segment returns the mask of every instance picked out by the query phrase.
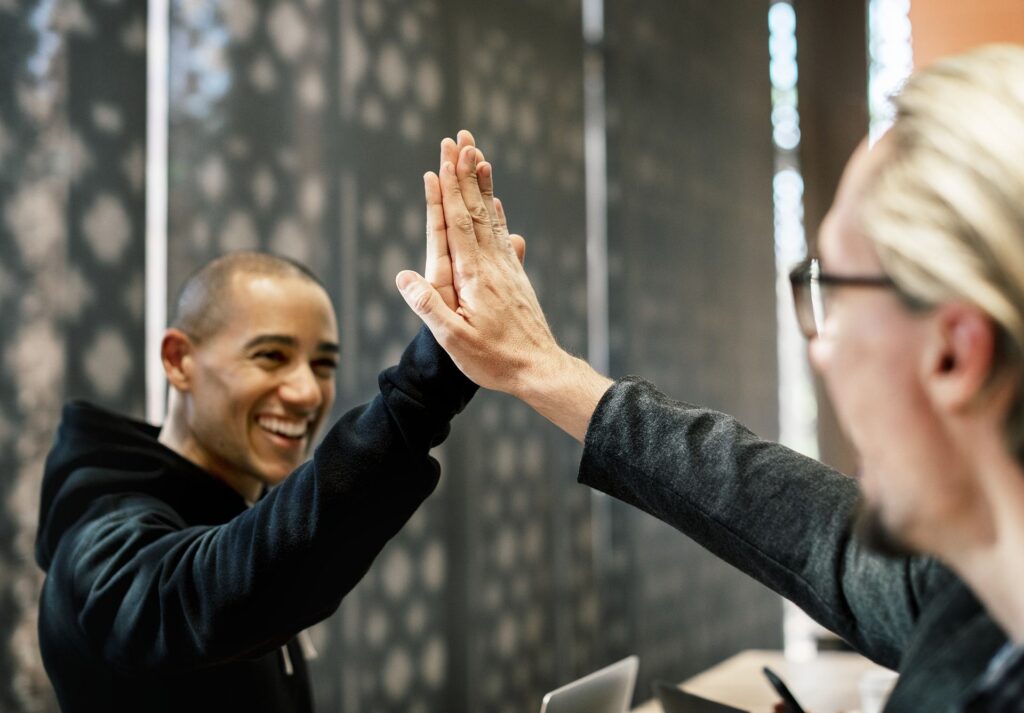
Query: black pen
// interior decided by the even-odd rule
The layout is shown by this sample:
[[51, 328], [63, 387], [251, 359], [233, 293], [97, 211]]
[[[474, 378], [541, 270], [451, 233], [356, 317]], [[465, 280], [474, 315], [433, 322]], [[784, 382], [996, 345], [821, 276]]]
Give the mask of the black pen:
[[791, 692], [778, 675], [774, 673], [769, 667], [763, 667], [763, 672], [772, 686], [782, 698], [788, 713], [806, 713], [797, 701]]

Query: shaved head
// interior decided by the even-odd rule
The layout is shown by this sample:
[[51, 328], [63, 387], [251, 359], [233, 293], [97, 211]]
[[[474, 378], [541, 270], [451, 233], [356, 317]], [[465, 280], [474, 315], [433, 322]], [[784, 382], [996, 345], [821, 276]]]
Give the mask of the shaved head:
[[240, 274], [304, 279], [327, 291], [319, 278], [302, 264], [287, 258], [259, 252], [242, 251], [229, 253], [214, 259], [195, 271], [184, 283], [176, 301], [171, 326], [180, 330], [197, 342], [201, 342], [219, 330], [232, 313], [231, 294], [232, 279]]

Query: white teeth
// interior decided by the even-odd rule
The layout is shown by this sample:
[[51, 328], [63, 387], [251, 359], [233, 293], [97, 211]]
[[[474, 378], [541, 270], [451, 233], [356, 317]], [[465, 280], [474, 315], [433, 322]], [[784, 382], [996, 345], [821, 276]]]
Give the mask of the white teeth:
[[260, 416], [258, 420], [260, 426], [267, 430], [280, 435], [291, 438], [299, 438], [305, 436], [308, 429], [308, 423], [305, 421], [296, 421], [283, 419], [270, 416]]

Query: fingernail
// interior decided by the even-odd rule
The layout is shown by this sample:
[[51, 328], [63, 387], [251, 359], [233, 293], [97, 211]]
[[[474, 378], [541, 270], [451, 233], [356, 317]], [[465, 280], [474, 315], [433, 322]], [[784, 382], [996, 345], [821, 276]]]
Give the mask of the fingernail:
[[408, 271], [403, 270], [398, 273], [395, 278], [396, 284], [402, 293], [407, 292], [412, 285], [414, 281]]

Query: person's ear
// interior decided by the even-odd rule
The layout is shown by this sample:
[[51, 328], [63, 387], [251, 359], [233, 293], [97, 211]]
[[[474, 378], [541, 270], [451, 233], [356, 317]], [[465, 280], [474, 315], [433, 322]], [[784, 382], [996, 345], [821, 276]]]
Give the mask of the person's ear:
[[194, 345], [191, 339], [182, 331], [172, 327], [165, 331], [161, 344], [161, 357], [166, 377], [170, 385], [180, 392], [188, 392], [191, 387], [194, 364]]
[[931, 333], [932, 346], [926, 352], [925, 365], [925, 382], [933, 402], [949, 411], [961, 411], [971, 405], [987, 384], [994, 363], [998, 329], [990, 317], [973, 305], [955, 303], [939, 306], [933, 315], [935, 328]]

